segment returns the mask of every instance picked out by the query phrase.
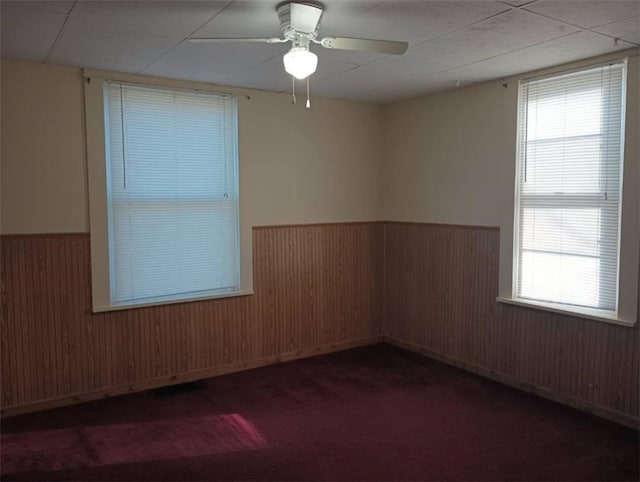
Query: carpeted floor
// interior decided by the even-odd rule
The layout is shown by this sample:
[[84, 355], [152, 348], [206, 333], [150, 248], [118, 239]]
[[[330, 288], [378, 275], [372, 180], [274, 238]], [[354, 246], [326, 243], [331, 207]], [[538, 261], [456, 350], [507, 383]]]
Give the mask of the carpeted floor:
[[517, 391], [442, 364], [384, 345], [380, 345], [243, 372], [206, 380], [201, 390], [162, 395], [146, 392], [3, 420], [1, 440], [2, 480], [497, 480], [639, 480], [639, 448], [638, 432]]

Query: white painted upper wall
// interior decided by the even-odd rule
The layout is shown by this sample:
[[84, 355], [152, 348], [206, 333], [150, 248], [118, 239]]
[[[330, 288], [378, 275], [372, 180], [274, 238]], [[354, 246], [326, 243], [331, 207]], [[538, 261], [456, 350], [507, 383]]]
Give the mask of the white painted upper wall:
[[[287, 224], [379, 220], [379, 186], [383, 148], [381, 107], [375, 105], [312, 98], [312, 110], [305, 110], [303, 100], [294, 106], [289, 96], [264, 92], [224, 88], [239, 94], [239, 138], [241, 202], [251, 225]], [[4, 60], [2, 64], [1, 107], [2, 133], [1, 160], [1, 230], [2, 234], [61, 232], [85, 232], [89, 231], [86, 153], [84, 127], [83, 80], [79, 69], [19, 61]]]

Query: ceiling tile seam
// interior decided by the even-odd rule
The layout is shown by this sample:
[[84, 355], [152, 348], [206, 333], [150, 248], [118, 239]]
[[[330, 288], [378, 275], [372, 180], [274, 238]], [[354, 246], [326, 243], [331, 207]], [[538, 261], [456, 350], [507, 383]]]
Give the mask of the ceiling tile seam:
[[345, 70], [335, 74], [318, 75], [315, 79], [320, 80], [325, 79], [335, 75], [344, 73], [352, 71], [361, 68], [361, 66], [362, 65], [351, 62], [347, 62], [339, 61], [340, 63], [351, 66]]
[[[363, 94], [373, 93], [373, 92], [398, 85], [407, 82], [409, 82], [421, 79], [425, 79], [457, 69], [474, 65], [479, 63], [523, 50], [563, 38], [578, 34], [579, 32], [571, 32], [571, 33], [563, 35], [532, 44], [520, 48], [505, 52], [472, 62], [456, 66], [426, 75], [417, 76], [397, 82], [393, 82], [380, 87], [378, 87], [364, 91]], [[475, 85], [486, 81], [481, 81], [477, 82], [461, 79], [457, 79], [464, 82], [469, 82]]]
[[591, 29], [599, 28], [601, 27], [617, 23], [623, 21], [636, 18], [640, 16], [640, 13], [639, 15], [635, 15], [630, 17], [628, 17], [621, 19], [616, 20], [611, 22], [607, 22], [602, 24], [594, 25], [595, 26], [588, 28]]
[[[368, 8], [364, 10], [358, 14], [358, 17], [360, 17], [380, 6], [386, 3], [388, 3], [388, 0], [382, 0], [375, 3]], [[327, 10], [326, 6], [323, 10], [325, 13]], [[358, 66], [364, 65], [368, 64], [366, 63], [362, 64], [358, 64]], [[320, 28], [321, 26], [322, 21], [321, 19]], [[383, 56], [387, 58], [387, 55]], [[376, 59], [373, 61], [377, 60], [381, 60], [379, 59]], [[350, 70], [354, 70], [352, 69], [347, 69]], [[372, 62], [367, 62], [370, 63]]]
[[581, 25], [572, 23], [549, 15], [534, 11], [527, 8], [522, 8], [522, 10], [535, 15], [551, 20], [558, 22], [571, 27], [578, 28], [584, 31], [589, 30], [589, 28]]
[[[423, 45], [429, 42], [431, 42], [440, 38], [460, 31], [477, 24], [504, 14], [517, 9], [516, 7], [512, 7], [505, 4], [501, 4], [508, 8], [502, 11], [472, 22], [463, 26], [453, 29], [438, 35], [434, 37], [423, 40], [409, 46], [408, 53], [410, 53], [412, 48]], [[383, 55], [382, 57], [372, 60], [372, 61], [359, 64], [360, 67], [373, 64], [388, 58], [392, 55]], [[338, 76], [343, 73], [342, 71]]]
[[548, 15], [533, 11], [524, 8], [523, 10], [536, 15], [559, 22], [572, 27], [581, 29], [582, 31], [589, 32], [603, 36], [609, 38], [613, 40], [618, 40], [629, 44], [633, 46], [640, 46], [639, 44], [629, 41], [610, 35], [594, 30], [603, 26], [608, 25], [619, 22], [620, 20], [615, 21], [602, 24], [591, 27], [586, 27], [559, 19]]
[[623, 19], [614, 20], [609, 22], [592, 27], [591, 26], [592, 29], [599, 28], [611, 25], [622, 22], [628, 20], [634, 19], [638, 19], [638, 24], [640, 29], [640, 12], [638, 15], [634, 15], [634, 16]]
[[[388, 3], [387, 0], [381, 0], [383, 1], [379, 1], [372, 5], [368, 8], [361, 12], [360, 13], [358, 16], [359, 16], [363, 15], [380, 6], [384, 4], [384, 3]], [[325, 7], [324, 11], [326, 12], [327, 9]]]
[[[385, 59], [396, 57], [396, 55], [388, 54], [380, 54], [380, 57], [374, 59], [370, 61], [356, 64], [360, 67], [373, 64], [374, 63], [381, 61]], [[348, 63], [355, 63], [353, 62], [345, 62]], [[409, 52], [409, 50], [406, 51]], [[411, 48], [410, 46], [409, 49]]]
[[[465, 25], [446, 32], [431, 38], [426, 39], [419, 42], [410, 46], [410, 48], [420, 46], [433, 41], [468, 28], [491, 19], [495, 18], [508, 13], [514, 10], [519, 10], [515, 7], [509, 7], [502, 11], [488, 16]], [[502, 4], [506, 7], [508, 5]]]
[[515, 9], [522, 9], [523, 7], [531, 5], [533, 3], [535, 3], [539, 1], [537, 0], [531, 0], [520, 5], [512, 5], [508, 3], [505, 1], [498, 0], [500, 4], [501, 3], [507, 5]]
[[617, 46], [616, 41], [619, 43], [625, 43], [629, 45], [630, 47], [628, 48], [635, 47], [640, 47], [640, 43], [638, 43], [615, 36], [600, 32], [590, 29], [588, 29], [584, 31], [586, 31], [604, 37], [608, 38], [614, 41], [613, 43]]
[[68, 12], [65, 16], [65, 19], [62, 25], [50, 47], [44, 59], [43, 58], [43, 63], [48, 62], [53, 54], [57, 46], [59, 41], [62, 36], [65, 29], [69, 23], [71, 17], [79, 0], [75, 0]]
[[185, 37], [174, 45], [168, 49], [141, 69], [136, 72], [136, 76], [141, 74], [159, 60], [175, 49], [183, 43], [188, 39], [195, 33], [206, 25], [223, 12], [233, 4], [235, 0], [231, 0], [222, 8], [191, 32]]
[[[615, 41], [620, 41], [636, 47], [640, 47], [640, 43], [633, 42], [619, 37], [595, 30], [595, 29], [600, 28], [620, 22], [620, 19], [615, 21], [595, 26], [587, 30], [592, 33], [602, 36], [607, 37]], [[639, 18], [640, 21], [640, 16], [629, 17], [632, 18]]]

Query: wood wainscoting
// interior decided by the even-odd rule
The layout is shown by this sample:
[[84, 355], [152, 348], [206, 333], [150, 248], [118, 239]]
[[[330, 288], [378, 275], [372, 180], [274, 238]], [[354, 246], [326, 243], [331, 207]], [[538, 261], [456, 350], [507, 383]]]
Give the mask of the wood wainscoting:
[[254, 228], [254, 295], [95, 314], [91, 313], [89, 234], [65, 234], [2, 236], [1, 256], [2, 270], [1, 354], [3, 414], [8, 415], [196, 379], [296, 358], [378, 342], [382, 339], [403, 347], [636, 428], [639, 420], [640, 338], [638, 327], [630, 328], [527, 308], [497, 303], [499, 231], [495, 228], [410, 223], [382, 222], [270, 227]]
[[346, 223], [255, 228], [253, 232], [254, 278], [255, 295], [99, 313], [91, 312], [89, 234], [2, 235], [1, 258], [2, 307], [1, 324], [2, 414], [9, 415], [196, 379], [295, 358], [377, 342], [382, 340], [383, 223]]
[[495, 228], [407, 223], [385, 223], [385, 301], [384, 312], [386, 341], [517, 387], [636, 428], [639, 420], [640, 339], [638, 326], [631, 328], [533, 309], [497, 303], [498, 281], [499, 230]]

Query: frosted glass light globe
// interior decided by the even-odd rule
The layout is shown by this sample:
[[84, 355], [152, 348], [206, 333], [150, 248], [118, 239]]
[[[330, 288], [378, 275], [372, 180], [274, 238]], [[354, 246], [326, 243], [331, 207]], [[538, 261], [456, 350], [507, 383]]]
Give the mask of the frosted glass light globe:
[[316, 54], [304, 48], [294, 47], [283, 56], [283, 61], [286, 72], [298, 79], [304, 79], [316, 71], [318, 59]]

